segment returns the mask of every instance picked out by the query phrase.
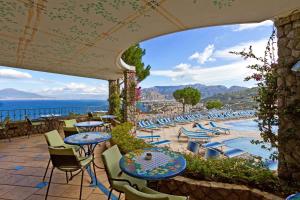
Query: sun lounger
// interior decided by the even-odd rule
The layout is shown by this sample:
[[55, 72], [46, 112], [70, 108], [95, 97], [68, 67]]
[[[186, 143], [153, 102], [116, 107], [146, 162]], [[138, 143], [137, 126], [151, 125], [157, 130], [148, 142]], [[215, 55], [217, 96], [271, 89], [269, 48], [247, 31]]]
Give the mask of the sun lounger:
[[160, 129], [156, 126], [150, 125], [152, 124], [147, 123], [144, 121], [139, 121], [138, 124], [140, 128], [145, 129], [158, 130]]
[[195, 139], [200, 140], [208, 141], [212, 138], [209, 136], [204, 132], [199, 132], [189, 131], [182, 127], [181, 127], [179, 131], [178, 138], [178, 140], [181, 135], [182, 134], [183, 134], [188, 137], [189, 141], [190, 140], [192, 139], [197, 140]]
[[232, 158], [243, 154], [247, 152], [244, 151], [236, 148], [232, 148], [234, 149], [227, 150], [223, 152], [224, 156], [229, 157], [227, 158]]
[[171, 144], [171, 141], [169, 140], [159, 140], [161, 141], [149, 142], [149, 143], [155, 146], [157, 146]]
[[230, 129], [228, 128], [221, 127], [217, 126], [214, 122], [210, 121], [209, 123], [212, 128], [221, 130], [225, 132], [226, 133], [227, 131], [228, 135], [230, 133]]
[[200, 144], [197, 142], [193, 141], [189, 141], [187, 146], [187, 150], [191, 151], [192, 152], [197, 154], [199, 151]]
[[207, 128], [198, 123], [195, 124], [197, 128], [198, 128], [202, 131], [204, 131], [212, 133], [216, 135], [219, 135], [221, 133], [217, 130], [215, 130]]
[[208, 143], [202, 144], [202, 147], [207, 148], [215, 148], [224, 146], [225, 145], [219, 142], [210, 142]]
[[154, 139], [159, 139], [160, 137], [160, 135], [147, 135], [143, 136], [137, 136], [137, 138], [146, 140], [149, 139], [153, 140]]

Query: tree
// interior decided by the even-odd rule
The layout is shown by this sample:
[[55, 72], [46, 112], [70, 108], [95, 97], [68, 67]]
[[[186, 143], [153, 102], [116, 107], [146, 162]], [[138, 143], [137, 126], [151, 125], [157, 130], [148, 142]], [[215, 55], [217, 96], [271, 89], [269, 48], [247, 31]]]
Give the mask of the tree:
[[211, 100], [206, 102], [206, 107], [207, 109], [211, 109], [215, 108], [216, 109], [221, 109], [223, 107], [223, 103], [219, 100]]
[[134, 45], [129, 48], [123, 53], [122, 58], [126, 64], [137, 67], [136, 68], [136, 78], [138, 83], [139, 83], [145, 79], [150, 75], [150, 72], [151, 66], [149, 65], [148, 64], [145, 68], [145, 64], [142, 62], [142, 58], [146, 53], [145, 49], [142, 49], [139, 44], [135, 44], [137, 45]]
[[201, 95], [200, 91], [194, 88], [190, 87], [185, 87], [187, 88], [180, 89], [173, 92], [173, 96], [177, 102], [182, 103], [183, 107], [183, 112], [185, 112], [185, 106], [187, 105], [191, 105], [193, 106], [200, 102], [201, 96]]

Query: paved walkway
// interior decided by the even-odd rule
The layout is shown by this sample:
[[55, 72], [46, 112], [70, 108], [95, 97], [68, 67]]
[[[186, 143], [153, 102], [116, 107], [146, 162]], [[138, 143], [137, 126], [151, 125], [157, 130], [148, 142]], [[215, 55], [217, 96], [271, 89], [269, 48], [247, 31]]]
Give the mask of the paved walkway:
[[[37, 200], [44, 199], [47, 187], [48, 186], [43, 187], [42, 180], [43, 176], [49, 157], [47, 145], [43, 135], [39, 135], [37, 136], [33, 136], [28, 139], [27, 137], [17, 138], [13, 138], [11, 143], [5, 140], [0, 140], [0, 199], [29, 200]], [[58, 170], [54, 170], [54, 172], [48, 198], [50, 200], [58, 200], [79, 199], [80, 183], [80, 175], [77, 176], [67, 184], [65, 177], [65, 173], [63, 173]], [[97, 200], [107, 199], [109, 184], [104, 170], [100, 169], [96, 171], [99, 184], [96, 186], [90, 186], [90, 176], [86, 172], [84, 178], [82, 199]], [[105, 148], [104, 144], [97, 146], [96, 153], [96, 163], [101, 166], [100, 152]], [[49, 169], [46, 181], [50, 175], [50, 171]]]

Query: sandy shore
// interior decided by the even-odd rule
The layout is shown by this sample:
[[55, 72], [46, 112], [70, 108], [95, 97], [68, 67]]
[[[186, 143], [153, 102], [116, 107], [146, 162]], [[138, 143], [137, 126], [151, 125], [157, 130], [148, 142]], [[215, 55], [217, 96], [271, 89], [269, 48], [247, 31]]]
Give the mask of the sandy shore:
[[[197, 128], [193, 128], [193, 123], [188, 123], [190, 124], [180, 125], [176, 125], [176, 127], [162, 128], [159, 130], [154, 130], [153, 135], [159, 135], [161, 136], [160, 140], [169, 140], [171, 141], [170, 148], [175, 151], [186, 152], [188, 140], [187, 136], [181, 135], [179, 140], [178, 137], [179, 130], [182, 126], [188, 130], [195, 131], [199, 130]], [[223, 123], [226, 122], [235, 122], [240, 121], [246, 119], [241, 119], [237, 120], [232, 120], [220, 121], [216, 122], [218, 126], [225, 127], [230, 129], [230, 134], [223, 134], [216, 136], [212, 137], [211, 142], [217, 141], [221, 141], [229, 139], [231, 139], [239, 137], [251, 137], [255, 139], [261, 139], [261, 138], [258, 131], [244, 130], [235, 130], [231, 128], [233, 127], [227, 126]], [[207, 120], [201, 120], [200, 123], [208, 128], [210, 128], [210, 127]], [[151, 135], [149, 132], [140, 131], [136, 131], [138, 135]]]

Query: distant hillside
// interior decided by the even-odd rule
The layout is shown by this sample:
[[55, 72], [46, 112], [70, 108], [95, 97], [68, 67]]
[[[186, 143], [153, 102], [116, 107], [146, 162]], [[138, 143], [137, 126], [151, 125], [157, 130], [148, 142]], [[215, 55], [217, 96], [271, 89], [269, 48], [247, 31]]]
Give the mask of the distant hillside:
[[253, 99], [253, 97], [257, 95], [257, 88], [252, 88], [244, 90], [228, 93], [222, 94], [217, 94], [213, 96], [203, 99], [202, 102], [206, 102], [209, 100], [218, 100], [222, 101], [224, 105], [226, 105], [224, 104], [230, 105], [231, 108], [236, 109], [244, 108], [248, 108], [250, 109], [254, 107], [256, 103], [255, 102]]
[[181, 89], [187, 87], [192, 87], [197, 89], [201, 91], [201, 99], [213, 96], [217, 94], [222, 94], [229, 93], [246, 90], [247, 89], [246, 87], [234, 86], [227, 88], [226, 86], [220, 85], [208, 86], [201, 84], [192, 84], [194, 85], [189, 85], [169, 86], [157, 86], [149, 88], [146, 88], [142, 90], [142, 99], [145, 100], [155, 100], [153, 99], [159, 100], [163, 100], [167, 99], [168, 100], [173, 99], [173, 95], [172, 95], [175, 90]]
[[41, 99], [48, 98], [34, 93], [26, 92], [10, 88], [6, 88], [8, 89], [4, 89], [0, 90], [0, 99]]

